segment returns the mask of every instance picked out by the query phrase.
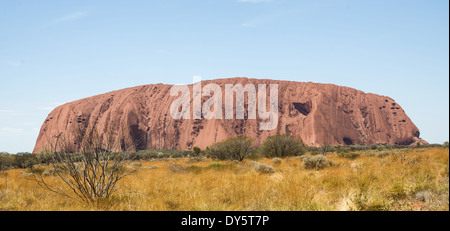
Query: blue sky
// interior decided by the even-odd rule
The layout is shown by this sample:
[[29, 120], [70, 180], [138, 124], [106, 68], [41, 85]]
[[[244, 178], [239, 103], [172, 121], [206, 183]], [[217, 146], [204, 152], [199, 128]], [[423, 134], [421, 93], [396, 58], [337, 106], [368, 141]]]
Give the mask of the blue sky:
[[367, 92], [390, 96], [398, 102], [421, 131], [423, 138], [432, 143], [441, 143], [449, 139], [449, 2], [445, 0], [222, 0], [107, 1], [103, 0], [89, 1], [1, 0], [0, 8], [0, 150], [9, 152], [32, 151], [41, 125], [48, 114], [55, 106], [82, 98], [132, 86], [157, 83], [191, 83], [193, 75], [201, 75], [203, 79], [238, 77], [265, 78], [326, 83], [348, 86]]

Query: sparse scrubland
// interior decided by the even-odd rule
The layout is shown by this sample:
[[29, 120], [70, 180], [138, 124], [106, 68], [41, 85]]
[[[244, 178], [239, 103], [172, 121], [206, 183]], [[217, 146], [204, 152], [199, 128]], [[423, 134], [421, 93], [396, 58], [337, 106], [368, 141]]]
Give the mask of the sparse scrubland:
[[[39, 186], [32, 178], [32, 172], [24, 168], [4, 170], [0, 173], [0, 210], [43, 210], [47, 211], [62, 210], [149, 210], [156, 211], [179, 210], [187, 211], [232, 210], [244, 211], [251, 210], [281, 210], [286, 211], [337, 210], [341, 211], [350, 210], [360, 211], [369, 210], [449, 210], [449, 150], [446, 146], [437, 148], [408, 148], [404, 149], [386, 148], [354, 148], [346, 150], [334, 150], [325, 155], [310, 150], [305, 155], [297, 156], [278, 157], [259, 155], [252, 155], [242, 161], [224, 160], [207, 158], [198, 153], [194, 156], [178, 155], [176, 159], [160, 151], [151, 158], [141, 158], [136, 154], [134, 161], [125, 166], [129, 174], [118, 185], [118, 191], [107, 200], [95, 205], [83, 203], [51, 192]], [[48, 168], [43, 174], [50, 180], [56, 175]], [[37, 165], [45, 169], [50, 166], [37, 163]]]

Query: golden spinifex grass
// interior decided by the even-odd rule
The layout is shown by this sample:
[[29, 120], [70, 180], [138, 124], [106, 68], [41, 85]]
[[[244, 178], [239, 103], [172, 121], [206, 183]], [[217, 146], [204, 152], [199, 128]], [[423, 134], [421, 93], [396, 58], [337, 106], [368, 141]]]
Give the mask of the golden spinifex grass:
[[[449, 149], [407, 149], [409, 150], [360, 151], [358, 158], [346, 158], [333, 153], [325, 156], [334, 163], [320, 170], [303, 168], [302, 158], [294, 157], [281, 159], [281, 163], [271, 159], [245, 160], [241, 163], [226, 161], [178, 159], [170, 159], [130, 164], [127, 169], [132, 173], [120, 182], [121, 188], [110, 200], [99, 206], [87, 205], [53, 193], [42, 188], [28, 176], [25, 169], [16, 169], [7, 171], [7, 181], [4, 173], [0, 178], [0, 210], [150, 210], [155, 211], [178, 210], [215, 210], [294, 210], [298, 211], [313, 210], [449, 210]], [[271, 167], [276, 171], [258, 171], [256, 167], [261, 164]]]

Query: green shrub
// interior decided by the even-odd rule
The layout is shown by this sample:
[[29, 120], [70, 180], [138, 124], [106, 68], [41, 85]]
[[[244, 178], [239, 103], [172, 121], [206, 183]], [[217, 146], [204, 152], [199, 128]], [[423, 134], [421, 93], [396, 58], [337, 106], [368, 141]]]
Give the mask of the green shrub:
[[329, 145], [324, 145], [319, 148], [319, 152], [324, 155], [325, 155], [332, 152], [336, 151], [336, 150], [333, 146]]
[[15, 156], [15, 160], [13, 166], [16, 168], [31, 168], [35, 165], [38, 164], [38, 159], [36, 154], [26, 153], [17, 153]]
[[257, 172], [264, 174], [271, 174], [275, 172], [275, 170], [272, 166], [260, 163], [259, 163], [254, 166], [256, 167], [254, 167]]
[[251, 161], [245, 164], [248, 166], [250, 166], [254, 168], [259, 165], [259, 163], [255, 161]]
[[325, 156], [321, 155], [318, 155], [314, 156], [308, 156], [304, 158], [302, 164], [304, 168], [309, 169], [313, 169], [320, 170], [324, 168], [329, 166], [333, 166], [334, 164], [332, 161], [328, 160]]
[[297, 157], [295, 157], [303, 161], [305, 159], [310, 157], [312, 156], [305, 155]]
[[374, 155], [380, 158], [383, 158], [389, 155], [390, 155], [390, 153], [385, 151], [382, 151], [377, 153]]
[[202, 151], [201, 148], [197, 147], [199, 146], [194, 146], [193, 148], [193, 152], [196, 156], [200, 155], [201, 151]]
[[248, 157], [247, 155], [247, 159], [254, 160], [258, 160], [263, 158], [265, 157], [261, 154], [257, 152], [255, 152], [251, 153]]
[[269, 158], [278, 157], [299, 156], [304, 154], [306, 151], [306, 149], [302, 142], [298, 141], [296, 137], [289, 135], [276, 135], [267, 138], [265, 142], [263, 143], [259, 149], [260, 153]]
[[185, 169], [190, 172], [192, 172], [196, 174], [198, 174], [202, 172], [203, 168], [199, 166], [193, 165], [190, 166]]
[[221, 163], [213, 163], [209, 165], [208, 168], [223, 168], [227, 165], [225, 165]]
[[353, 160], [359, 157], [360, 155], [359, 153], [351, 152], [349, 151], [345, 151], [347, 152], [339, 152], [338, 155], [339, 157], [344, 158], [351, 159]]
[[349, 147], [351, 148], [350, 149], [351, 151], [355, 151], [366, 150], [370, 148], [369, 146], [359, 145], [353, 145]]
[[170, 171], [174, 173], [178, 173], [185, 172], [187, 169], [187, 167], [183, 165], [175, 164], [171, 164], [168, 166]]
[[33, 168], [29, 168], [26, 172], [34, 175], [43, 175], [46, 170], [44, 168], [38, 167], [31, 167]]
[[252, 153], [253, 153], [253, 149], [251, 147], [253, 140], [247, 137], [241, 137], [231, 138], [223, 142], [216, 143], [211, 146], [208, 154], [210, 158], [221, 160], [234, 160], [241, 161]]
[[272, 161], [272, 163], [277, 164], [281, 164], [282, 160], [283, 159], [277, 158], [273, 158]]
[[8, 170], [9, 169], [14, 168], [14, 156], [8, 153], [0, 153], [0, 171], [4, 170]]
[[185, 150], [141, 150], [141, 151], [134, 153], [129, 153], [127, 159], [134, 160], [149, 160], [156, 159], [175, 158], [185, 158], [191, 156], [193, 153], [193, 151]]
[[392, 199], [396, 200], [405, 199], [407, 197], [407, 193], [405, 187], [402, 183], [398, 182], [400, 183], [394, 183], [391, 190], [390, 189], [389, 195]]
[[186, 163], [196, 163], [204, 161], [204, 158], [200, 157], [191, 157], [191, 159], [190, 157]]
[[422, 191], [416, 192], [414, 196], [416, 200], [418, 200], [424, 202], [428, 202], [428, 203], [432, 201], [433, 193], [431, 190], [424, 190]]

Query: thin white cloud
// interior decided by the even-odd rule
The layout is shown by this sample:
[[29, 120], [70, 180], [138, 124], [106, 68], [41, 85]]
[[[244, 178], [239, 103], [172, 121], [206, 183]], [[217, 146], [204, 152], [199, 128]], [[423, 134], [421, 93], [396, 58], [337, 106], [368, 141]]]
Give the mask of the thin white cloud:
[[21, 125], [26, 126], [35, 126], [36, 124], [37, 123], [30, 122], [26, 122]]
[[37, 134], [40, 130], [40, 128], [34, 127], [29, 127], [25, 128], [15, 127], [5, 126], [7, 127], [1, 127], [0, 130], [0, 137], [5, 137], [18, 136], [23, 137], [27, 135], [32, 135]]
[[8, 114], [16, 112], [16, 110], [10, 109], [2, 109], [1, 111], [0, 109], [0, 114]]
[[23, 65], [24, 63], [24, 61], [20, 60], [18, 61], [11, 61], [4, 63], [7, 65], [14, 67], [18, 67]]
[[72, 21], [78, 20], [88, 15], [88, 12], [86, 11], [77, 11], [63, 16], [55, 19], [39, 26], [36, 27], [32, 30], [38, 30], [43, 29], [49, 27], [53, 25], [60, 24]]
[[298, 13], [298, 10], [294, 9], [295, 10], [282, 11], [257, 18], [247, 21], [241, 24], [241, 26], [246, 27], [255, 27], [265, 23], [277, 20], [288, 15]]
[[4, 127], [0, 129], [0, 134], [22, 134], [24, 131], [24, 129], [20, 128]]
[[52, 24], [57, 24], [65, 22], [72, 21], [85, 17], [87, 15], [87, 11], [80, 11], [72, 13], [71, 13], [56, 19], [55, 20], [50, 23]]
[[9, 117], [14, 116], [21, 115], [24, 113], [18, 110], [10, 109], [1, 109], [0, 112], [0, 118], [5, 117]]
[[253, 3], [261, 3], [268, 2], [272, 2], [275, 0], [238, 0], [238, 2]]
[[158, 49], [160, 50], [154, 51], [158, 54], [170, 54], [170, 52], [166, 50], [162, 49]]
[[45, 111], [50, 111], [54, 109], [56, 107], [50, 106], [46, 106], [44, 107], [40, 107], [37, 109]]
[[48, 104], [50, 105], [39, 107], [37, 107], [38, 110], [49, 111], [51, 111], [57, 107], [66, 103], [55, 102], [53, 103]]
[[244, 27], [254, 27], [266, 21], [264, 20], [253, 20], [251, 21], [250, 21], [240, 24]]
[[271, 21], [279, 17], [279, 15], [268, 15], [268, 16], [255, 19], [245, 22], [241, 24], [244, 27], [254, 27], [260, 25], [269, 21]]

